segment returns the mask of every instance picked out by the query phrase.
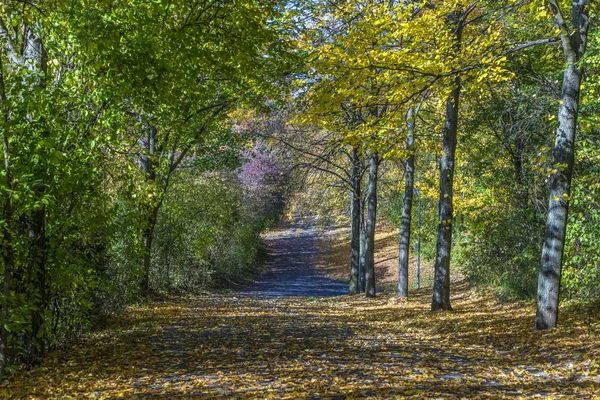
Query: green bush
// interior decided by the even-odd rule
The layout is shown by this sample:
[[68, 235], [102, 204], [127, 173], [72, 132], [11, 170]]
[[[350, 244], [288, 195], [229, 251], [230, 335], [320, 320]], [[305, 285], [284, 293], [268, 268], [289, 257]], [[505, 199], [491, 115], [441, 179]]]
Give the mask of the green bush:
[[174, 178], [170, 192], [160, 213], [156, 232], [151, 275], [153, 288], [160, 290], [197, 291], [235, 287], [249, 282], [258, 271], [257, 259], [262, 242], [259, 234], [273, 217], [266, 208], [254, 203], [248, 196], [235, 174], [226, 172], [198, 174], [179, 172]]

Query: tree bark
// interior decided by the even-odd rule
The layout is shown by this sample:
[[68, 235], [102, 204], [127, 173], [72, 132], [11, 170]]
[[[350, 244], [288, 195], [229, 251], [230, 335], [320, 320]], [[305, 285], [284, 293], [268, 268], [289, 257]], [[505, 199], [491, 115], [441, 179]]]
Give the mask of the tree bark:
[[398, 293], [399, 297], [404, 298], [408, 297], [408, 270], [410, 246], [411, 215], [413, 199], [414, 181], [414, 170], [415, 158], [413, 148], [414, 140], [415, 118], [415, 111], [413, 107], [410, 107], [407, 114], [407, 145], [408, 157], [405, 166], [405, 188], [400, 229], [399, 259], [398, 270], [399, 277], [398, 284]]
[[361, 197], [360, 204], [360, 233], [359, 256], [359, 292], [364, 294], [366, 287], [366, 273], [365, 269], [366, 263], [366, 255], [365, 251], [366, 239], [365, 212], [364, 214], [365, 205], [365, 201]]
[[[454, 79], [453, 85], [454, 87], [446, 103], [446, 119], [443, 130], [442, 141], [442, 157], [440, 161], [440, 187], [438, 227], [434, 273], [434, 281], [431, 311], [446, 310], [451, 310], [450, 297], [450, 262], [452, 243], [453, 203], [453, 184], [458, 126], [459, 108], [459, 103], [461, 88], [460, 76], [458, 74]], [[456, 24], [455, 37], [455, 50], [459, 55], [462, 35], [462, 24], [459, 20]]]
[[365, 247], [365, 271], [366, 289], [365, 291], [366, 297], [376, 297], [375, 271], [374, 266], [374, 253], [375, 231], [377, 204], [377, 191], [378, 167], [379, 161], [378, 154], [374, 153], [369, 160], [369, 179], [367, 203], [368, 205], [368, 211], [366, 223], [366, 230], [365, 234], [366, 238]]
[[553, 168], [557, 171], [549, 178], [549, 203], [540, 268], [538, 277], [537, 306], [535, 329], [542, 330], [553, 328], [557, 326], [562, 262], [566, 232], [572, 175], [575, 158], [574, 150], [581, 84], [584, 70], [577, 63], [585, 53], [589, 24], [587, 12], [588, 1], [582, 0], [573, 0], [572, 5], [572, 27], [568, 26], [556, 1], [548, 1], [554, 14], [554, 21], [561, 31], [561, 40], [566, 63], [563, 78], [561, 101], [558, 113], [558, 127], [553, 152]]
[[[142, 279], [140, 284], [141, 294], [148, 295], [150, 288], [150, 277], [153, 237], [155, 227], [160, 206], [160, 201], [149, 207], [149, 213], [146, 220], [142, 235], [142, 242], [144, 247], [143, 256], [143, 262]], [[155, 182], [157, 177], [154, 161], [156, 137], [156, 127], [148, 125], [144, 128], [148, 131], [145, 139], [140, 141], [142, 147], [147, 152], [141, 156], [139, 163], [146, 177], [146, 181]]]
[[29, 226], [29, 238], [31, 242], [31, 259], [29, 267], [30, 271], [28, 278], [33, 289], [39, 297], [37, 305], [32, 312], [32, 323], [29, 338], [27, 345], [29, 348], [26, 355], [26, 363], [32, 364], [41, 358], [45, 350], [44, 339], [39, 336], [44, 322], [43, 315], [48, 303], [47, 294], [46, 269], [47, 256], [46, 245], [46, 212], [44, 206], [42, 208], [32, 213], [32, 215], [27, 217]]
[[160, 202], [152, 208], [150, 216], [147, 222], [147, 226], [143, 233], [142, 239], [144, 247], [143, 262], [143, 273], [141, 285], [141, 292], [145, 295], [149, 293], [150, 287], [149, 283], [150, 279], [151, 262], [154, 231], [160, 209]]
[[351, 233], [351, 275], [349, 287], [349, 294], [357, 294], [359, 290], [360, 235], [361, 213], [361, 186], [359, 158], [358, 150], [354, 147], [352, 155], [352, 160], [353, 164], [352, 169], [352, 184], [353, 188], [352, 197], [352, 210]]
[[[5, 225], [3, 232], [2, 257], [4, 269], [3, 301], [2, 314], [2, 325], [0, 328], [0, 381], [2, 380], [8, 361], [8, 349], [7, 345], [9, 333], [6, 327], [10, 322], [10, 301], [12, 286], [12, 273], [15, 267], [15, 262], [13, 232], [14, 227], [13, 212], [11, 201], [11, 195], [9, 193], [4, 202], [3, 216]], [[10, 165], [9, 150], [6, 129], [3, 133], [4, 138], [3, 142], [5, 174], [7, 179], [12, 181], [12, 176], [10, 170]]]

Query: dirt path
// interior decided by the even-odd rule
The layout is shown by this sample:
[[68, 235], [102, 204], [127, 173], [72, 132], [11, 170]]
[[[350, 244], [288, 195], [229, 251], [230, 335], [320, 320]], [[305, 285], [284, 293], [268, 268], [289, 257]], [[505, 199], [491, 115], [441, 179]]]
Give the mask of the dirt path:
[[333, 280], [318, 274], [311, 262], [311, 257], [316, 250], [314, 244], [320, 233], [318, 228], [313, 224], [293, 224], [267, 234], [264, 239], [268, 254], [266, 269], [265, 273], [260, 277], [254, 285], [236, 294], [241, 296], [278, 297], [310, 296], [314, 297], [343, 295], [348, 293], [348, 285], [344, 282]]

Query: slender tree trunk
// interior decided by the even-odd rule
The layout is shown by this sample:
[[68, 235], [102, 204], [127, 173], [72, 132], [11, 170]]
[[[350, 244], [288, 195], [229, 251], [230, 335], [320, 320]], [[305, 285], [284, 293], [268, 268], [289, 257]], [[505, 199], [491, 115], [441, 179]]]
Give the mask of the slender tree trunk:
[[353, 166], [352, 169], [352, 183], [353, 187], [352, 198], [352, 210], [351, 233], [351, 275], [349, 289], [349, 294], [357, 294], [359, 291], [359, 273], [360, 243], [361, 195], [361, 190], [359, 156], [358, 150], [354, 147], [352, 157]]
[[420, 249], [421, 245], [421, 203], [420, 194], [418, 193], [417, 227], [418, 227], [417, 232], [417, 240], [416, 249], [417, 253], [416, 276], [416, 289], [421, 289], [421, 253]]
[[15, 268], [14, 239], [13, 237], [14, 227], [13, 209], [11, 201], [13, 186], [13, 177], [11, 169], [9, 142], [9, 133], [8, 129], [9, 115], [8, 103], [4, 78], [4, 66], [1, 54], [0, 57], [0, 94], [3, 105], [1, 108], [3, 113], [2, 120], [3, 153], [4, 171], [8, 192], [5, 196], [3, 207], [3, 213], [4, 225], [1, 250], [4, 270], [3, 294], [2, 317], [2, 323], [0, 327], [0, 381], [2, 380], [8, 361], [8, 345], [7, 347], [9, 333], [6, 328], [10, 322], [10, 301], [12, 286], [12, 273]]
[[366, 254], [365, 250], [366, 240], [366, 235], [365, 212], [364, 214], [365, 206], [365, 202], [361, 197], [360, 204], [360, 232], [359, 255], [359, 292], [364, 294], [366, 287], [366, 273], [365, 269], [366, 263]]
[[160, 208], [160, 202], [152, 208], [151, 214], [147, 222], [147, 226], [143, 233], [142, 239], [144, 247], [143, 262], [143, 273], [141, 285], [141, 291], [144, 295], [149, 293], [150, 287], [149, 283], [150, 279], [151, 262], [153, 245], [153, 240], [154, 232]]
[[[141, 293], [144, 295], [148, 294], [150, 289], [150, 276], [153, 240], [154, 231], [160, 206], [159, 201], [156, 204], [149, 207], [147, 218], [142, 234], [142, 243], [144, 247], [143, 255], [142, 268]], [[146, 138], [140, 141], [142, 148], [146, 150], [146, 154], [141, 155], [139, 162], [148, 182], [155, 182], [157, 177], [154, 160], [155, 153], [156, 135], [157, 132], [155, 127], [149, 124], [145, 126], [147, 133]]]
[[450, 297], [450, 261], [452, 242], [453, 203], [453, 181], [456, 143], [457, 139], [457, 127], [460, 87], [459, 77], [455, 81], [455, 86], [450, 97], [447, 101], [446, 121], [443, 132], [443, 153], [440, 163], [440, 184], [439, 217], [434, 275], [434, 282], [432, 304], [432, 311], [443, 310], [451, 310]]
[[514, 146], [513, 165], [515, 174], [515, 178], [517, 182], [521, 185], [525, 183], [525, 180], [523, 168], [523, 160], [525, 148], [525, 144], [522, 138], [516, 138], [514, 142]]
[[[455, 163], [455, 155], [458, 129], [459, 103], [461, 88], [460, 76], [456, 75], [453, 83], [454, 87], [446, 103], [446, 119], [443, 130], [442, 143], [442, 157], [440, 161], [440, 180], [439, 217], [437, 238], [433, 293], [431, 311], [446, 310], [451, 310], [450, 297], [450, 262], [452, 243], [453, 205], [453, 183]], [[459, 21], [456, 27], [455, 48], [459, 55], [462, 33], [462, 27]]]
[[29, 236], [31, 243], [31, 255], [30, 273], [28, 278], [32, 287], [37, 293], [39, 297], [38, 303], [32, 313], [32, 323], [28, 346], [29, 346], [26, 363], [32, 364], [38, 360], [44, 354], [44, 340], [40, 336], [43, 324], [43, 315], [48, 303], [47, 294], [46, 271], [47, 254], [46, 247], [46, 215], [45, 208], [41, 208], [28, 217], [29, 231]]
[[411, 218], [414, 184], [414, 169], [415, 159], [413, 146], [414, 140], [415, 118], [415, 111], [413, 107], [410, 107], [407, 114], [407, 145], [408, 157], [405, 166], [405, 188], [400, 229], [399, 259], [398, 270], [399, 275], [398, 286], [398, 296], [404, 298], [408, 297], [408, 270], [410, 246]]
[[565, 241], [572, 175], [574, 163], [574, 148], [583, 68], [578, 66], [578, 62], [585, 53], [588, 29], [587, 2], [582, 0], [572, 2], [572, 21], [573, 27], [569, 27], [563, 17], [559, 6], [555, 0], [550, 0], [550, 5], [554, 15], [554, 21], [561, 30], [561, 38], [566, 64], [563, 80], [561, 102], [558, 113], [558, 127], [553, 152], [553, 166], [558, 171], [549, 178], [549, 204], [540, 269], [538, 278], [537, 305], [535, 328], [541, 330], [553, 328], [557, 326], [562, 261]]
[[377, 204], [377, 180], [379, 159], [377, 153], [374, 153], [369, 160], [369, 179], [367, 203], [368, 205], [368, 211], [366, 223], [365, 263], [366, 297], [376, 297], [375, 269], [374, 268], [374, 255], [375, 231]]

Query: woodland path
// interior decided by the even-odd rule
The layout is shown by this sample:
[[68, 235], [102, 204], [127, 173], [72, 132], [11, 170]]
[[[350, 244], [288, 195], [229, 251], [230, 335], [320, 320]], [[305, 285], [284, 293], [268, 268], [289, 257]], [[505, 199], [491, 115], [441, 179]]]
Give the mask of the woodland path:
[[391, 294], [382, 293], [372, 300], [357, 296], [316, 297], [325, 294], [340, 294], [346, 290], [345, 285], [317, 276], [309, 262], [316, 231], [306, 227], [290, 227], [274, 233], [267, 241], [272, 253], [269, 267], [259, 283], [240, 294], [171, 297], [134, 308], [111, 320], [107, 327], [84, 338], [71, 348], [50, 353], [40, 366], [17, 374], [0, 388], [0, 398], [20, 399], [209, 398], [304, 399], [387, 398], [438, 399], [600, 398], [600, 327], [590, 330], [590, 322], [580, 315], [562, 313], [560, 329], [542, 333], [532, 331], [534, 306], [526, 303], [501, 306], [490, 299], [478, 297], [464, 285], [453, 286], [453, 312], [432, 314], [429, 310], [430, 288], [411, 293], [410, 301], [400, 301]]
[[246, 289], [235, 294], [242, 296], [252, 296], [273, 298], [303, 296], [312, 297], [344, 295], [348, 293], [348, 284], [343, 282], [334, 280], [318, 274], [311, 261], [316, 251], [315, 242], [321, 234], [320, 230], [314, 223], [296, 223], [285, 225], [263, 236], [268, 255], [265, 271], [259, 278], [255, 284]]

